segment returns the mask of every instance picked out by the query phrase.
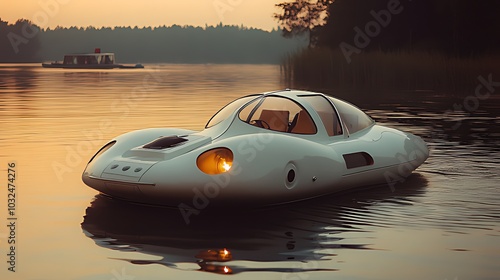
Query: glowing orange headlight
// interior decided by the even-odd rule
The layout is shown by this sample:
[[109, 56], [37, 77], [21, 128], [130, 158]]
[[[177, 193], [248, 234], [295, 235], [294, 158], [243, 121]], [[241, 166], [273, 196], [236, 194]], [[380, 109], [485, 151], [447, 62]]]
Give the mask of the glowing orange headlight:
[[233, 155], [232, 151], [226, 148], [217, 148], [205, 152], [198, 157], [196, 162], [199, 169], [205, 173], [213, 175], [227, 172], [231, 169], [233, 162]]

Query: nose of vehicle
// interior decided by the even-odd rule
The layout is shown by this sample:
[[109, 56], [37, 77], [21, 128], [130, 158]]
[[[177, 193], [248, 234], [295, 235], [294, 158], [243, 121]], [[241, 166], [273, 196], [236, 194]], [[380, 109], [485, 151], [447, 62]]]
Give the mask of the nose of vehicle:
[[429, 156], [429, 149], [426, 143], [421, 137], [413, 135], [408, 133], [407, 136], [409, 140], [407, 145], [405, 145], [406, 151], [407, 154], [410, 161], [414, 161], [419, 165], [423, 163]]

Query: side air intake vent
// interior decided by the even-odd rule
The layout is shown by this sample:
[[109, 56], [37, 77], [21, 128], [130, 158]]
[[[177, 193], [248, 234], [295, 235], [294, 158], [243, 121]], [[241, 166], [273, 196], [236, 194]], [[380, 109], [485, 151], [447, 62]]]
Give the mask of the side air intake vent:
[[343, 157], [345, 161], [346, 165], [346, 167], [349, 169], [355, 168], [372, 165], [374, 164], [374, 160], [373, 159], [368, 153], [364, 152], [356, 152], [358, 153], [344, 154]]
[[142, 147], [148, 149], [164, 149], [169, 148], [180, 145], [184, 142], [189, 140], [176, 136], [168, 136], [166, 137], [162, 137], [151, 142]]

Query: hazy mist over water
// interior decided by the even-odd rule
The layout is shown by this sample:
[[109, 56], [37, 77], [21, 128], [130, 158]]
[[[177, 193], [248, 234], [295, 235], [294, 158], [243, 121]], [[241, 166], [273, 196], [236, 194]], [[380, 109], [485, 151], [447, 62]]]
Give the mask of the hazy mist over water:
[[[17, 273], [7, 271], [7, 227], [0, 227], [1, 279], [198, 279], [226, 277], [244, 279], [496, 279], [500, 273], [498, 262], [500, 255], [500, 173], [500, 99], [497, 92], [478, 102], [474, 110], [455, 110], [454, 104], [465, 104], [465, 98], [452, 98], [433, 92], [401, 92], [388, 95], [369, 93], [324, 91], [356, 104], [380, 123], [419, 135], [430, 145], [432, 155], [410, 178], [392, 189], [388, 186], [339, 194], [271, 209], [238, 212], [231, 210], [213, 215], [208, 211], [194, 217], [192, 224], [186, 225], [177, 209], [150, 207], [113, 200], [100, 195], [81, 181], [81, 174], [91, 156], [110, 139], [125, 132], [151, 127], [176, 127], [202, 131], [208, 119], [224, 105], [243, 95], [282, 89], [290, 86], [283, 81], [279, 65], [146, 64], [146, 69], [94, 70], [43, 69], [39, 64], [0, 64], [0, 184], [7, 185], [8, 162], [15, 162], [17, 173]], [[224, 248], [231, 252], [234, 260], [220, 264], [231, 269], [233, 276], [223, 276], [201, 270], [195, 256], [202, 251]], [[7, 209], [1, 207], [0, 216], [2, 223], [7, 222]], [[6, 202], [8, 189], [1, 187], [0, 199]]]

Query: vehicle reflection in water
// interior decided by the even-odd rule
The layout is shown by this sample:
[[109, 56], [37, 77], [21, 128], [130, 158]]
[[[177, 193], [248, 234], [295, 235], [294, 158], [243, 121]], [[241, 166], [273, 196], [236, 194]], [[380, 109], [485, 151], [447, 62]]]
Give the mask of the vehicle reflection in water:
[[[370, 250], [370, 244], [349, 242], [342, 237], [349, 232], [365, 232], [371, 227], [391, 227], [385, 213], [377, 213], [377, 205], [387, 203], [404, 208], [426, 192], [427, 180], [423, 175], [417, 173], [410, 176], [404, 183], [397, 185], [393, 192], [388, 186], [383, 186], [328, 196], [273, 208], [254, 210], [242, 210], [237, 212], [232, 209], [211, 211], [207, 208], [187, 225], [178, 209], [156, 207], [134, 204], [98, 195], [87, 209], [82, 226], [84, 233], [98, 245], [107, 248], [126, 252], [135, 251], [162, 258], [157, 260], [120, 259], [137, 265], [158, 264], [171, 268], [183, 269], [177, 265], [184, 263], [198, 264], [201, 271], [225, 274], [260, 271], [277, 272], [336, 271], [332, 261], [341, 249]], [[314, 262], [314, 265], [291, 266], [289, 262], [302, 263]]]
[[199, 259], [198, 264], [202, 271], [210, 272], [222, 274], [232, 274], [232, 269], [225, 265], [221, 265], [213, 262], [226, 262], [232, 260], [232, 254], [226, 248], [219, 250], [204, 250], [199, 252], [195, 257]]

